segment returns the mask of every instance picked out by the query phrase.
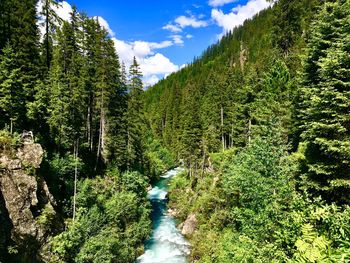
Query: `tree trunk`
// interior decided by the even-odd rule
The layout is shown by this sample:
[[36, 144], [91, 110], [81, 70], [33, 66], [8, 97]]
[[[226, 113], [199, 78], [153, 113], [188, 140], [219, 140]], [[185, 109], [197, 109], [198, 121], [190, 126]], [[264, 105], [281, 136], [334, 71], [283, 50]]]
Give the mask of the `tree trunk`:
[[49, 0], [46, 0], [45, 3], [45, 12], [46, 18], [45, 22], [46, 30], [46, 62], [47, 68], [49, 71], [50, 66], [50, 62], [49, 58], [50, 54], [49, 45]]
[[73, 204], [73, 221], [75, 220], [76, 210], [76, 202], [77, 184], [77, 178], [78, 170], [77, 165], [78, 157], [79, 139], [77, 139], [74, 144], [74, 154], [75, 164], [74, 181], [74, 187]]
[[92, 125], [93, 121], [92, 112], [93, 99], [92, 94], [90, 94], [88, 110], [88, 139], [90, 147], [90, 152], [93, 152], [93, 129]]
[[205, 150], [203, 150], [203, 155], [202, 166], [202, 170], [201, 177], [203, 177], [205, 168], [205, 164], [206, 156]]
[[98, 146], [96, 156], [95, 172], [97, 169], [98, 163], [101, 152], [102, 133], [103, 124], [102, 123], [103, 119], [102, 114], [103, 116], [102, 110], [101, 108], [101, 114], [100, 118], [99, 131], [98, 142]]
[[130, 139], [130, 135], [129, 126], [127, 129], [127, 171], [131, 170], [130, 169], [130, 154], [131, 150]]
[[251, 119], [249, 119], [248, 124], [248, 129], [247, 133], [248, 137], [248, 145], [252, 144], [251, 143]]
[[224, 110], [222, 104], [221, 106], [221, 124], [222, 140], [222, 151], [226, 150], [225, 149], [225, 144], [224, 129], [223, 131], [224, 125]]

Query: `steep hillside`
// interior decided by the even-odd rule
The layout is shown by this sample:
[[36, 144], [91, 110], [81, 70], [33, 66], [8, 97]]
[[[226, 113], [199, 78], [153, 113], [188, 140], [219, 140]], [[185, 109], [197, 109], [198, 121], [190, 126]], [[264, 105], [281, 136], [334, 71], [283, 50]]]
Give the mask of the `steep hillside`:
[[262, 12], [227, 35], [217, 44], [211, 47], [190, 65], [155, 85], [144, 94], [149, 124], [154, 134], [185, 163], [187, 170], [172, 182], [170, 194], [171, 213], [181, 222], [193, 221], [190, 232], [182, 231], [192, 243], [190, 262], [350, 262], [350, 218], [349, 117], [350, 99], [349, 94], [350, 64], [349, 56], [350, 14], [350, 0], [322, 1], [279, 0], [271, 8]]
[[[261, 112], [261, 103], [266, 100], [263, 82], [268, 74], [273, 74], [286, 70], [285, 74], [294, 76], [301, 65], [299, 56], [305, 46], [305, 41], [303, 37], [306, 33], [311, 20], [320, 1], [280, 1], [272, 7], [263, 11], [225, 36], [216, 44], [208, 48], [201, 57], [196, 59], [187, 67], [163, 80], [148, 90], [145, 94], [145, 100], [147, 116], [154, 134], [163, 140], [164, 144], [173, 150], [179, 158], [189, 160], [193, 163], [201, 162], [203, 156], [211, 152], [216, 152], [223, 148], [240, 147], [246, 145], [250, 138], [260, 134], [261, 128], [270, 116], [268, 108], [265, 112]], [[289, 110], [281, 115], [288, 115], [286, 122], [286, 135], [290, 134], [291, 127], [288, 126], [290, 122], [291, 114], [290, 104], [293, 99], [295, 86], [288, 90], [281, 90], [277, 92]]]

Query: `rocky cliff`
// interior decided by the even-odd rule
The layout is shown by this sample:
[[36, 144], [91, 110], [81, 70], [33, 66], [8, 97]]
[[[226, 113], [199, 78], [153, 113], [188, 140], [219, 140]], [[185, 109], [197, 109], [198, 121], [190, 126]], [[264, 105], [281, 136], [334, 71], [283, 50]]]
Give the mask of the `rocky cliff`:
[[18, 148], [0, 152], [0, 261], [7, 262], [12, 258], [26, 262], [47, 262], [49, 255], [45, 254], [47, 240], [50, 235], [58, 230], [52, 228], [59, 228], [58, 220], [55, 210], [56, 203], [50, 192], [44, 179], [37, 173], [43, 158], [44, 152], [40, 144], [26, 141], [21, 144]]

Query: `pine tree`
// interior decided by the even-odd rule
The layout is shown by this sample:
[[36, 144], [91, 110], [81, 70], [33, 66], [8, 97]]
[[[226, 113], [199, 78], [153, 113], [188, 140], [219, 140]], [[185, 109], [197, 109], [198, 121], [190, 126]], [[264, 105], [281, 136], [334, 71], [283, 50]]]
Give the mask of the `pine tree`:
[[70, 127], [68, 127], [69, 119], [69, 109], [70, 99], [68, 86], [65, 80], [64, 68], [60, 60], [60, 56], [61, 56], [59, 48], [55, 47], [54, 49], [52, 65], [50, 70], [49, 79], [50, 93], [50, 99], [48, 107], [48, 123], [50, 127], [50, 133], [55, 142], [57, 146], [56, 150], [61, 151], [69, 147], [72, 143], [71, 138], [69, 138], [69, 133]]
[[281, 132], [286, 142], [287, 142], [291, 124], [291, 77], [288, 69], [284, 62], [280, 61], [274, 61], [271, 70], [265, 75], [260, 84], [261, 85], [261, 89], [253, 106], [253, 115], [255, 122], [255, 129], [257, 134], [264, 135], [271, 129], [270, 124], [276, 121], [280, 123]]
[[273, 39], [277, 47], [281, 50], [284, 55], [288, 54], [295, 41], [300, 34], [301, 36], [302, 26], [302, 17], [303, 7], [302, 1], [296, 0], [280, 0], [277, 4], [275, 15], [274, 24], [274, 30]]
[[53, 41], [53, 37], [55, 33], [56, 29], [58, 25], [61, 21], [57, 14], [56, 13], [53, 8], [58, 6], [58, 1], [54, 0], [42, 0], [42, 9], [40, 13], [40, 14], [43, 18], [43, 22], [42, 23], [45, 29], [45, 32], [43, 38], [43, 51], [42, 53], [44, 58], [43, 59], [45, 67], [46, 65], [47, 70], [49, 70], [52, 58]]
[[114, 111], [118, 110], [118, 101], [112, 101], [118, 98], [117, 94], [120, 83], [120, 67], [117, 55], [116, 55], [113, 42], [107, 38], [107, 32], [101, 29], [100, 48], [98, 54], [98, 67], [96, 70], [97, 83], [96, 81], [96, 104], [100, 122], [99, 123], [99, 129], [97, 153], [97, 160], [101, 157], [104, 163], [106, 164], [109, 152], [107, 145], [108, 136], [111, 139], [113, 132], [119, 132], [111, 130], [112, 120], [115, 116]]
[[39, 75], [39, 67], [40, 63], [39, 58], [39, 35], [37, 23], [37, 11], [36, 13], [37, 0], [15, 0], [10, 2], [10, 30], [9, 28], [10, 35], [9, 41], [12, 47], [18, 54], [17, 62], [21, 67], [22, 81], [26, 95], [28, 101], [32, 101], [34, 94], [34, 88]]
[[123, 64], [121, 70], [120, 68], [119, 61], [112, 42], [109, 42], [109, 54], [108, 56], [111, 61], [110, 66], [113, 67], [109, 70], [110, 76], [109, 80], [111, 89], [107, 105], [108, 110], [107, 115], [108, 122], [106, 143], [107, 155], [107, 161], [114, 163], [122, 170], [126, 170], [127, 128], [127, 106], [128, 108], [127, 99], [127, 79], [125, 65]]
[[1, 116], [4, 116], [0, 119], [2, 128], [5, 124], [9, 125], [11, 133], [16, 126], [19, 126], [17, 122], [23, 121], [25, 117], [25, 96], [23, 88], [21, 73], [21, 68], [17, 66], [17, 62], [18, 56], [9, 44], [3, 49], [3, 53], [0, 57], [0, 108]]
[[129, 73], [130, 75], [129, 87], [128, 108], [127, 125], [128, 123], [127, 140], [127, 169], [129, 170], [133, 168], [136, 169], [141, 169], [143, 164], [143, 151], [142, 132], [144, 119], [143, 114], [143, 103], [142, 98], [143, 90], [143, 86], [141, 78], [142, 76], [139, 66], [135, 57], [134, 56], [133, 63], [130, 67]]
[[49, 105], [49, 116], [48, 121], [50, 125], [52, 132], [57, 135], [56, 142], [59, 148], [70, 149], [76, 148], [78, 139], [81, 137], [84, 120], [84, 105], [83, 103], [85, 94], [84, 87], [80, 80], [82, 64], [82, 58], [80, 53], [75, 31], [73, 25], [65, 21], [63, 24], [62, 29], [58, 31], [58, 36], [57, 38], [58, 44], [54, 49], [54, 55], [52, 63], [52, 68], [49, 75], [50, 89], [52, 94]]
[[[22, 1], [18, 0], [10, 1], [6, 0], [1, 2], [0, 23], [0, 50], [5, 48], [6, 45], [10, 45], [12, 49], [16, 54], [11, 63], [13, 67], [20, 69], [20, 72], [16, 73], [18, 78], [20, 78], [20, 83], [17, 79], [17, 86], [21, 86], [20, 90], [18, 90], [18, 94], [21, 98], [21, 104], [24, 105], [28, 102], [33, 100], [35, 83], [38, 79], [39, 67], [39, 55], [38, 48], [39, 42], [36, 9], [37, 0], [26, 0]], [[17, 113], [16, 121], [17, 123], [17, 129], [29, 129], [31, 125], [26, 119], [25, 107], [21, 107], [20, 112]], [[6, 48], [7, 55], [10, 55], [9, 50]]]
[[349, 20], [350, 14], [350, 0], [339, 0], [333, 3], [327, 3], [321, 11], [314, 24], [308, 46], [307, 56], [304, 63], [304, 71], [301, 94], [304, 102], [300, 111], [300, 116], [304, 121], [302, 137], [307, 144], [306, 155], [308, 186], [311, 191], [324, 194], [329, 200], [338, 201], [349, 201], [350, 186], [350, 127], [350, 118], [349, 114], [350, 104], [350, 57], [349, 40], [350, 24]]
[[[201, 99], [201, 120], [203, 131], [203, 148], [207, 154], [212, 152], [216, 152], [223, 149], [223, 129], [222, 125], [224, 120], [223, 116], [224, 112], [223, 103], [222, 96], [223, 98], [224, 92], [217, 86], [218, 82], [217, 75], [212, 71], [208, 76], [205, 87], [207, 91]], [[223, 85], [223, 83], [220, 84]]]
[[9, 10], [10, 5], [10, 1], [8, 0], [3, 0], [1, 1], [0, 2], [0, 11], [1, 9], [0, 16], [0, 50], [1, 50], [5, 47], [9, 40], [9, 21], [10, 15], [9, 17], [10, 8]]
[[199, 168], [199, 161], [202, 154], [202, 149], [201, 144], [202, 134], [201, 129], [202, 131], [199, 115], [199, 95], [198, 90], [193, 83], [188, 83], [184, 91], [183, 98], [180, 123], [181, 139], [180, 158], [185, 162], [186, 166], [190, 168], [190, 176], [193, 171]]
[[85, 103], [86, 107], [86, 132], [87, 142], [89, 146], [89, 150], [91, 154], [95, 151], [94, 147], [96, 138], [96, 130], [99, 122], [96, 117], [95, 107], [96, 79], [96, 71], [99, 66], [97, 63], [98, 55], [99, 35], [99, 26], [97, 22], [93, 19], [88, 18], [85, 16], [83, 16], [83, 21], [84, 21], [82, 26], [84, 34], [84, 38], [82, 47], [84, 56], [83, 77], [84, 84], [86, 95], [86, 99]]

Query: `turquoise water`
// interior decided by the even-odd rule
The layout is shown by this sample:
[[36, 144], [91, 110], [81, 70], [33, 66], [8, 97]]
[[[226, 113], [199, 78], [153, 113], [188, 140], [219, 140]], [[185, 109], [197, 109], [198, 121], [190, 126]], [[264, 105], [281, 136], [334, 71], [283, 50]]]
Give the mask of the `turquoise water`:
[[151, 237], [145, 242], [145, 253], [137, 259], [137, 263], [187, 263], [187, 257], [190, 251], [190, 245], [186, 239], [181, 234], [180, 232], [176, 227], [175, 219], [167, 214], [167, 197], [169, 180], [181, 171], [181, 167], [175, 169], [171, 170], [164, 174], [148, 193], [148, 197], [151, 201], [153, 210], [151, 215], [153, 224], [152, 233]]

